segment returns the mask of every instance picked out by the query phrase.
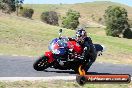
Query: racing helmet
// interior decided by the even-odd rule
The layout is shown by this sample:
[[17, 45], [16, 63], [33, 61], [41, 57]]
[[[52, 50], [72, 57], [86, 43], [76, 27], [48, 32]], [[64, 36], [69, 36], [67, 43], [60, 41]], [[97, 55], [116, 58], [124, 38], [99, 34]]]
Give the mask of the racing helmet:
[[87, 35], [86, 31], [82, 28], [79, 28], [76, 32], [76, 37], [86, 37]]
[[77, 41], [79, 41], [83, 42], [85, 37], [87, 37], [87, 33], [86, 32], [83, 28], [78, 28], [80, 29], [77, 29], [76, 33], [76, 37]]

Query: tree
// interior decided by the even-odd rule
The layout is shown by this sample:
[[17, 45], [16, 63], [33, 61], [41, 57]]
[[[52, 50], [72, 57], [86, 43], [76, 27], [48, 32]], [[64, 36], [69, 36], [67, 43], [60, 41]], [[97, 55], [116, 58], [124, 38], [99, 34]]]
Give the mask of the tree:
[[58, 25], [58, 22], [59, 18], [57, 12], [51, 11], [46, 11], [48, 12], [43, 12], [41, 15], [41, 21], [42, 21], [48, 24], [53, 25]]
[[79, 24], [79, 21], [80, 13], [76, 11], [70, 10], [68, 10], [67, 14], [66, 12], [66, 17], [63, 17], [62, 22], [62, 27], [66, 28], [73, 29], [73, 30], [77, 28]]
[[14, 4], [15, 0], [1, 0], [0, 2], [1, 6], [0, 4], [2, 11], [2, 12], [7, 13], [9, 13], [10, 15], [10, 13], [15, 11], [16, 9], [15, 10], [15, 5]]
[[106, 30], [106, 34], [110, 36], [117, 37], [119, 37], [120, 34], [123, 34], [124, 31], [129, 29], [128, 18], [127, 17], [127, 13], [126, 9], [123, 8], [118, 6], [109, 6], [105, 11], [104, 20], [105, 18]]
[[15, 0], [16, 13], [18, 17], [18, 13], [19, 7], [21, 10], [22, 6], [22, 5], [24, 1], [24, 0]]
[[[24, 0], [2, 0], [0, 1], [0, 7], [2, 9], [2, 12], [4, 12], [4, 13], [9, 13], [9, 14], [11, 13], [17, 11], [17, 13], [18, 13], [18, 8], [22, 6], [21, 4], [23, 3]], [[18, 14], [17, 14], [18, 15]]]

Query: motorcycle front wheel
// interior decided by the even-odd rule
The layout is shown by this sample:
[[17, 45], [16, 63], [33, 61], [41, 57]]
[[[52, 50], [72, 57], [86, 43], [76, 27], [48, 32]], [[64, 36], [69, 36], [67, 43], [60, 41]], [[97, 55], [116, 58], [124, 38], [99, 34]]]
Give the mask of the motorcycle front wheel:
[[44, 56], [41, 57], [34, 62], [33, 67], [35, 70], [39, 71], [43, 71], [43, 70], [48, 68], [50, 65], [50, 63], [48, 63], [48, 58]]

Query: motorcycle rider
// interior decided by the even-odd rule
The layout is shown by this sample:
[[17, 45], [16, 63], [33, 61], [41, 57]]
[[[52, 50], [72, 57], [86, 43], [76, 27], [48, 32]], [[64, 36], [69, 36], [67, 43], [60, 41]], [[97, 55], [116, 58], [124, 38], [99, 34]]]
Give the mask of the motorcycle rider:
[[96, 58], [97, 57], [95, 48], [90, 37], [87, 36], [87, 32], [82, 28], [79, 28], [76, 32], [76, 37], [74, 38], [70, 38], [70, 40], [74, 40], [78, 42], [77, 43], [83, 47], [83, 51], [82, 55], [84, 59], [88, 58], [88, 62], [85, 68], [86, 71], [89, 69], [95, 60]]

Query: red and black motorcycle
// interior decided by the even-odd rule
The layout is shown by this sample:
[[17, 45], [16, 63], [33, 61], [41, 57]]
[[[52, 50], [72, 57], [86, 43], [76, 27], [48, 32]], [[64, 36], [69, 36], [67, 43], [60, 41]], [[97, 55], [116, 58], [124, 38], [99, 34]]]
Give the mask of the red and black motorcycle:
[[[33, 65], [33, 68], [38, 71], [42, 71], [50, 67], [53, 68], [63, 70], [69, 70], [71, 69], [75, 71], [76, 72], [78, 72], [78, 69], [80, 65], [85, 66], [83, 67], [88, 67], [86, 66], [89, 60], [89, 58], [85, 59], [84, 59], [82, 54], [83, 50], [83, 49], [77, 42], [72, 40], [71, 42], [67, 37], [63, 37], [61, 36], [62, 30], [61, 28], [59, 31], [59, 36], [60, 34], [59, 38], [56, 38], [51, 41], [49, 45], [49, 51], [47, 52], [45, 52], [45, 54], [36, 60]], [[96, 50], [98, 55], [99, 55], [103, 54], [101, 53], [104, 49], [104, 47], [102, 45], [98, 44], [94, 44]]]

